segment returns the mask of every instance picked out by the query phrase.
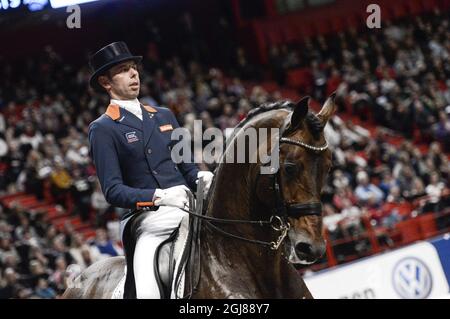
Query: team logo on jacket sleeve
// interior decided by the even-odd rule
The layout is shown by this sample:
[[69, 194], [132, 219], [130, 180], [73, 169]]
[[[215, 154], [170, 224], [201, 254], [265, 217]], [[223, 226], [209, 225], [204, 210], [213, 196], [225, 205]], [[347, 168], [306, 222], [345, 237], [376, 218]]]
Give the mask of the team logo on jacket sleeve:
[[171, 124], [168, 124], [160, 126], [160, 131], [163, 132], [173, 130], [173, 128]]
[[132, 131], [134, 132], [129, 132], [125, 134], [126, 138], [128, 143], [131, 143], [139, 141], [139, 140], [136, 134], [136, 131]]

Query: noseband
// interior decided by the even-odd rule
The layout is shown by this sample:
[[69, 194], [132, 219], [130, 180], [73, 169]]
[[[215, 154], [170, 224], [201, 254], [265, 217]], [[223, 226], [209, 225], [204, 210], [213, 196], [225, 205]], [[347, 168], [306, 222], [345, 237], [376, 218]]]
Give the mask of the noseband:
[[[289, 217], [294, 218], [298, 218], [306, 216], [321, 216], [322, 210], [322, 206], [320, 202], [304, 203], [286, 203], [284, 199], [280, 180], [281, 178], [280, 169], [272, 168], [273, 174], [266, 174], [272, 181], [272, 188], [275, 194], [275, 200], [274, 213], [269, 220], [234, 220], [217, 218], [196, 213], [183, 209], [186, 212], [196, 217], [206, 220], [207, 225], [211, 227], [223, 235], [252, 243], [268, 246], [273, 250], [277, 250], [287, 235], [290, 225], [288, 221]], [[268, 242], [258, 240], [254, 240], [246, 238], [229, 233], [214, 225], [213, 223], [232, 224], [257, 224], [261, 226], [270, 225], [272, 229], [280, 233], [276, 241]], [[281, 138], [279, 144], [285, 143], [302, 147], [312, 152], [319, 153], [328, 149], [328, 143], [318, 147], [299, 141], [288, 138]]]

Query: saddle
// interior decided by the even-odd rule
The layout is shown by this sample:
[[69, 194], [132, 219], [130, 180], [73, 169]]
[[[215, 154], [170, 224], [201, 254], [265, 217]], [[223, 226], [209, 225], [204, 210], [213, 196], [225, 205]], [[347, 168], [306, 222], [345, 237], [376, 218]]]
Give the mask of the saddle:
[[[154, 266], [155, 276], [159, 287], [161, 299], [169, 299], [190, 298], [195, 290], [200, 274], [200, 238], [201, 218], [190, 218], [190, 215], [186, 215], [182, 220], [179, 227], [163, 242], [157, 248], [154, 260]], [[126, 274], [118, 286], [113, 294], [113, 298], [119, 298], [120, 295], [124, 298], [136, 298], [136, 293], [132, 263], [134, 252], [134, 247], [136, 238], [129, 238], [135, 241], [128, 250], [124, 249], [128, 257], [127, 260]], [[196, 198], [193, 194], [189, 194], [190, 210], [200, 215], [204, 214], [203, 203], [204, 199], [204, 183], [202, 179], [199, 179]], [[137, 216], [135, 221], [127, 223], [132, 228], [139, 224]], [[134, 233], [133, 229], [126, 230], [130, 237]]]

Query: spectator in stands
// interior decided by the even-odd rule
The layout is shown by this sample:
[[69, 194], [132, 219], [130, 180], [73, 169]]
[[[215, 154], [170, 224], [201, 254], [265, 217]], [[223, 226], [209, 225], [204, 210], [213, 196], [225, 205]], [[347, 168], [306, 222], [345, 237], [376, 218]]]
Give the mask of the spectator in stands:
[[328, 204], [324, 204], [324, 212], [323, 223], [328, 232], [328, 235], [332, 241], [342, 237], [343, 235], [340, 227], [340, 223], [344, 217], [339, 213], [338, 213], [332, 205]]
[[411, 192], [413, 185], [414, 180], [416, 176], [414, 171], [412, 167], [408, 165], [409, 166], [403, 166], [399, 174], [398, 180], [399, 182], [399, 186], [403, 196], [405, 197], [409, 197], [411, 196]]
[[332, 181], [333, 186], [337, 189], [342, 189], [347, 187], [350, 183], [348, 176], [344, 175], [344, 174], [341, 169], [336, 169], [333, 173], [333, 183]]
[[19, 259], [19, 255], [17, 251], [12, 242], [12, 239], [10, 234], [9, 233], [5, 233], [0, 236], [0, 264], [4, 266], [4, 265], [8, 264], [7, 258], [8, 259], [10, 259], [12, 255], [17, 260]]
[[244, 80], [256, 79], [260, 79], [260, 73], [256, 67], [251, 63], [248, 60], [246, 53], [244, 49], [240, 47], [239, 46], [236, 50], [236, 63], [235, 61], [236, 69], [237, 73], [240, 78]]
[[352, 204], [356, 204], [358, 200], [350, 187], [351, 186], [344, 186], [346, 187], [336, 188], [336, 192], [332, 200], [335, 207], [340, 211], [345, 207], [344, 201], [346, 200], [350, 201]]
[[[367, 206], [377, 225], [394, 226], [403, 216], [396, 206], [407, 201], [425, 201], [424, 211], [439, 211], [449, 205], [444, 196], [450, 178], [449, 151], [449, 130], [450, 80], [448, 34], [448, 12], [411, 19], [406, 18], [399, 23], [389, 23], [375, 35], [369, 30], [344, 32], [340, 35], [307, 39], [303, 44], [270, 49], [269, 62], [275, 80], [281, 84], [286, 83], [286, 72], [298, 66], [310, 68], [313, 74], [308, 85], [317, 89], [309, 92], [316, 99], [337, 89], [336, 100], [341, 110], [355, 111], [357, 116], [371, 120], [378, 126], [376, 136], [372, 139], [364, 124], [358, 126], [336, 115], [325, 128], [328, 142], [333, 149], [335, 171], [330, 176], [324, 203], [324, 223], [333, 239], [342, 237], [340, 221], [344, 219], [343, 211], [356, 206], [363, 215]], [[78, 204], [80, 196], [85, 200], [84, 181], [91, 182], [96, 173], [86, 155], [87, 127], [94, 118], [103, 113], [108, 100], [85, 89], [90, 73], [86, 67], [77, 72], [51, 48], [46, 48], [42, 57], [31, 56], [30, 63], [18, 62], [31, 67], [17, 68], [12, 63], [0, 63], [2, 78], [0, 125], [0, 192], [7, 194], [18, 191], [36, 194], [40, 200], [46, 198], [45, 186], [50, 180], [56, 201], [65, 206], [68, 193]], [[281, 97], [276, 93], [270, 94], [259, 85], [248, 90], [243, 78], [253, 80], [258, 73], [242, 49], [235, 51], [237, 75], [231, 81], [218, 69], [177, 56], [168, 59], [158, 52], [157, 44], [153, 44], [146, 72], [142, 72], [142, 101], [172, 108], [181, 125], [192, 126], [193, 120], [201, 118], [205, 127], [230, 127], [244, 118], [251, 108]], [[0, 297], [37, 297], [37, 290], [27, 280], [31, 266], [38, 263], [50, 277], [48, 283], [59, 294], [63, 290], [64, 266], [74, 262], [84, 267], [98, 260], [100, 247], [107, 256], [121, 254], [121, 250], [101, 234], [97, 245], [87, 245], [85, 240], [57, 229], [48, 222], [41, 213], [36, 214], [14, 205], [0, 209]], [[106, 227], [108, 219], [115, 218], [99, 189], [94, 189], [89, 203], [100, 218], [97, 226]], [[403, 145], [390, 145], [392, 137], [397, 139], [397, 133], [413, 138], [413, 142], [423, 142], [429, 145], [428, 153]], [[352, 179], [365, 174], [381, 179], [381, 183], [364, 186]], [[80, 213], [89, 213], [84, 200], [83, 207], [75, 207]], [[46, 291], [46, 282], [37, 280], [36, 285]], [[65, 212], [58, 207], [58, 216]], [[69, 77], [75, 81], [61, 81]], [[31, 73], [40, 77], [28, 77]], [[429, 195], [432, 202], [426, 204]]]
[[26, 123], [24, 128], [24, 132], [20, 135], [19, 139], [22, 146], [27, 144], [31, 145], [33, 149], [37, 149], [39, 145], [42, 141], [43, 140], [42, 136], [40, 132], [36, 130], [32, 123]]
[[396, 185], [392, 187], [391, 187], [389, 191], [389, 193], [386, 197], [386, 203], [399, 203], [403, 201], [403, 197], [401, 195], [400, 187]]
[[96, 222], [95, 223], [97, 227], [106, 227], [107, 215], [111, 210], [111, 206], [106, 200], [102, 191], [99, 183], [97, 179], [94, 188], [94, 190], [91, 196], [91, 206], [95, 211]]
[[49, 259], [49, 264], [52, 269], [54, 269], [56, 264], [56, 260], [58, 257], [62, 257], [66, 259], [66, 264], [72, 264], [74, 261], [72, 257], [69, 252], [69, 250], [65, 243], [65, 236], [61, 234], [56, 236], [55, 236], [54, 240], [53, 238], [52, 249], [48, 252], [47, 256]]
[[39, 278], [36, 286], [35, 293], [38, 297], [45, 299], [52, 299], [56, 297], [56, 293], [54, 289], [50, 287], [47, 280], [43, 278]]
[[403, 196], [408, 200], [413, 200], [423, 196], [426, 195], [425, 187], [423, 182], [421, 178], [420, 177], [416, 177], [413, 181], [413, 184], [408, 195], [409, 196]]
[[284, 85], [284, 84], [286, 80], [286, 69], [284, 65], [284, 58], [281, 56], [279, 48], [277, 46], [273, 46], [270, 48], [269, 55], [269, 66], [271, 70], [276, 82], [280, 85]]
[[373, 184], [369, 183], [369, 179], [368, 174], [364, 171], [359, 171], [356, 177], [357, 183], [358, 185], [355, 190], [355, 194], [357, 198], [362, 205], [368, 204], [370, 201], [376, 205], [380, 204], [380, 203], [383, 198], [383, 193], [378, 187]]
[[37, 287], [39, 280], [42, 279], [47, 280], [50, 274], [50, 270], [43, 265], [40, 261], [36, 260], [31, 260], [29, 266], [29, 271], [30, 275], [27, 278], [27, 287], [33, 288]]
[[445, 151], [448, 152], [450, 151], [450, 119], [446, 112], [444, 111], [440, 111], [439, 114], [439, 119], [438, 123], [437, 123], [432, 126], [432, 131], [436, 140], [442, 142]]
[[394, 187], [397, 187], [398, 189], [399, 184], [396, 179], [394, 179], [389, 169], [383, 173], [383, 175], [382, 180], [379, 186], [379, 188], [383, 191], [385, 199], [391, 193], [391, 189]]
[[18, 280], [18, 276], [16, 272], [15, 272], [13, 268], [6, 268], [3, 275], [4, 279], [3, 282], [0, 282], [0, 299], [7, 299], [14, 298], [16, 295]]
[[441, 208], [440, 202], [442, 193], [445, 188], [445, 184], [441, 181], [439, 175], [436, 171], [431, 174], [430, 183], [426, 186], [425, 190], [429, 198], [427, 205], [423, 208], [423, 211], [426, 212], [431, 211], [436, 212], [440, 210]]
[[28, 256], [24, 256], [24, 259], [28, 267], [31, 260], [37, 260], [42, 265], [47, 268], [49, 267], [49, 259], [46, 257], [44, 252], [42, 248], [35, 246], [30, 246]]
[[232, 105], [228, 103], [224, 105], [223, 113], [218, 119], [218, 123], [221, 130], [225, 130], [227, 128], [234, 128], [238, 123], [238, 119], [236, 118], [235, 111], [232, 106]]
[[[76, 232], [73, 236], [72, 245], [70, 249], [70, 253], [77, 265], [79, 265], [83, 269], [89, 266], [89, 264], [97, 261], [103, 258], [100, 251], [96, 245], [88, 245], [85, 241], [82, 234]], [[86, 263], [87, 259], [84, 259], [88, 257], [90, 263], [88, 264]]]
[[52, 194], [56, 202], [67, 210], [67, 195], [68, 195], [73, 181], [68, 171], [65, 167], [61, 159], [57, 159], [55, 162], [55, 166], [53, 172], [51, 173], [52, 189]]
[[86, 174], [83, 174], [82, 169], [77, 167], [71, 171], [73, 180], [71, 187], [71, 194], [74, 206], [72, 214], [79, 215], [83, 222], [87, 222], [90, 218], [90, 214], [92, 187], [91, 183], [88, 178]]
[[50, 274], [49, 281], [50, 285], [55, 288], [58, 293], [63, 293], [65, 286], [64, 279], [65, 281], [65, 274], [67, 266], [66, 262], [64, 257], [61, 256], [56, 258], [55, 264], [55, 268], [51, 275]]
[[363, 232], [363, 226], [361, 221], [361, 217], [363, 213], [361, 209], [357, 206], [352, 204], [352, 202], [348, 199], [343, 199], [343, 208], [341, 212], [342, 218], [341, 225], [344, 236], [349, 237], [353, 237], [357, 236]]
[[91, 254], [91, 249], [85, 246], [84, 245], [81, 249], [81, 252], [82, 262], [85, 267], [88, 267], [92, 265], [95, 261]]
[[58, 233], [56, 227], [53, 225], [49, 225], [47, 229], [46, 230], [45, 239], [44, 237], [43, 242], [44, 246], [49, 247], [51, 246]]
[[98, 228], [96, 232], [96, 237], [93, 243], [94, 246], [97, 247], [101, 254], [106, 255], [113, 256], [111, 257], [118, 256], [120, 252], [121, 253], [117, 246], [108, 238], [108, 234], [107, 233], [104, 229], [100, 228]]

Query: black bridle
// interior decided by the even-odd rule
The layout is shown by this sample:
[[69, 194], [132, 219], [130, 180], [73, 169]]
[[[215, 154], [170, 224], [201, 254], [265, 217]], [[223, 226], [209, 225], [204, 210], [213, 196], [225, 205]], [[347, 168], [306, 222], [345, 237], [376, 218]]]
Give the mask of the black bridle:
[[[275, 197], [275, 204], [273, 210], [273, 214], [269, 220], [238, 220], [217, 218], [204, 215], [205, 209], [198, 213], [189, 210], [183, 209], [186, 212], [195, 217], [205, 220], [207, 225], [218, 232], [226, 236], [252, 243], [267, 246], [274, 250], [277, 250], [285, 238], [290, 227], [288, 220], [289, 217], [294, 218], [298, 218], [308, 216], [321, 216], [322, 212], [322, 206], [320, 202], [304, 203], [287, 203], [284, 199], [281, 183], [281, 176], [280, 169], [277, 170], [272, 167], [273, 173], [265, 175], [271, 179]], [[280, 234], [276, 241], [269, 242], [251, 239], [235, 235], [227, 232], [212, 223], [231, 224], [254, 224], [262, 226], [269, 225]], [[279, 144], [285, 143], [302, 147], [310, 151], [318, 153], [325, 151], [328, 147], [327, 142], [322, 146], [318, 147], [299, 141], [288, 138], [281, 138]]]
[[[304, 203], [287, 203], [285, 202], [281, 185], [281, 179], [280, 168], [278, 171], [270, 176], [273, 181], [273, 186], [275, 194], [275, 210], [277, 215], [283, 217], [287, 220], [287, 217], [298, 218], [306, 216], [321, 216], [322, 210], [322, 206], [320, 202]], [[290, 144], [298, 146], [303, 147], [308, 150], [318, 153], [324, 151], [328, 148], [328, 144], [326, 143], [322, 146], [318, 147], [307, 144], [301, 141], [293, 140], [289, 138], [280, 138], [280, 144], [283, 143]]]

